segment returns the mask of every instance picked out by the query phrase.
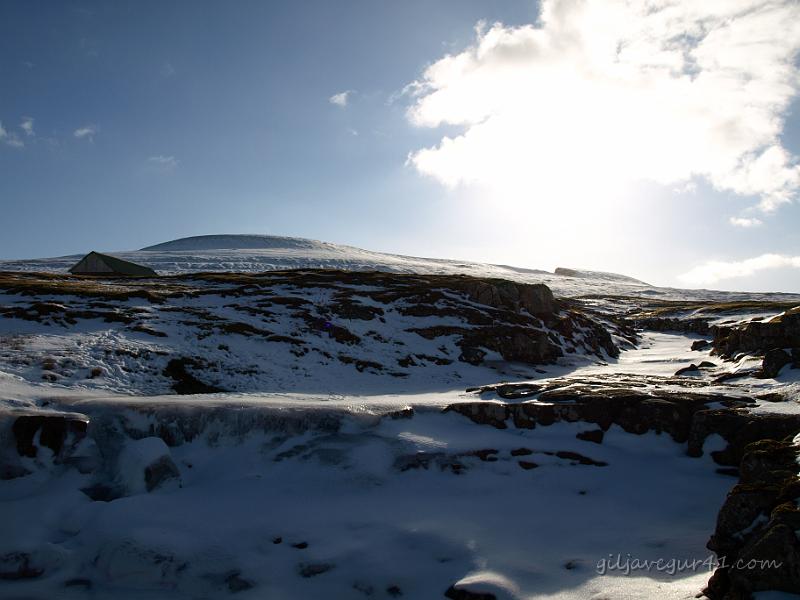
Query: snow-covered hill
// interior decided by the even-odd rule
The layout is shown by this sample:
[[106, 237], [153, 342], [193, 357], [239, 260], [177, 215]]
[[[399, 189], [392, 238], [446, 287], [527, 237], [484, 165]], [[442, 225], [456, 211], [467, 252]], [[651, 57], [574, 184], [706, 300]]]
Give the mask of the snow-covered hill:
[[[700, 299], [720, 301], [739, 299], [761, 299], [780, 296], [800, 300], [800, 295], [747, 293], [676, 289], [651, 286], [628, 276], [602, 272], [560, 268], [552, 273], [542, 270], [448, 259], [424, 258], [376, 252], [348, 246], [300, 238], [258, 235], [209, 235], [177, 239], [134, 251], [108, 252], [120, 258], [148, 266], [165, 275], [195, 272], [257, 272], [282, 269], [319, 268], [366, 271], [372, 270], [402, 273], [433, 274], [462, 274], [484, 278], [498, 278], [528, 283], [542, 283], [548, 285], [557, 296], [606, 295], [633, 295], [677, 299]], [[83, 256], [71, 255], [61, 257], [6, 261], [0, 261], [0, 270], [23, 271], [65, 272]]]

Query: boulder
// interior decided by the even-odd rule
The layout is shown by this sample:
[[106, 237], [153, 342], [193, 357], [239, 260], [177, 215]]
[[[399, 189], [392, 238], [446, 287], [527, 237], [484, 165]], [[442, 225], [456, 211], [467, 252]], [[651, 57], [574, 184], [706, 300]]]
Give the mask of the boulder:
[[153, 491], [169, 480], [180, 480], [180, 474], [177, 467], [171, 457], [169, 449], [164, 441], [157, 437], [148, 437], [142, 439], [129, 441], [123, 449], [118, 460], [118, 478], [128, 495]]
[[758, 377], [765, 378], [773, 378], [777, 376], [783, 367], [793, 362], [790, 353], [778, 348], [767, 351], [764, 355], [761, 371]]

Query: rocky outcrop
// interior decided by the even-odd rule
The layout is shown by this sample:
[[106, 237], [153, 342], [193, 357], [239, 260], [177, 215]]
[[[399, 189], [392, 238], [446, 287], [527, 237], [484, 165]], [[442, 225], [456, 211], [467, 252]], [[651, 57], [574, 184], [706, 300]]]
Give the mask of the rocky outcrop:
[[751, 598], [754, 591], [781, 591], [795, 594], [800, 593], [800, 544], [795, 533], [800, 527], [800, 510], [796, 504], [800, 494], [800, 479], [797, 474], [798, 447], [790, 440], [778, 441], [770, 439], [749, 444], [744, 450], [739, 467], [740, 482], [731, 490], [719, 514], [715, 531], [707, 546], [717, 554], [720, 565], [711, 578], [704, 593], [713, 600], [737, 600]]
[[654, 331], [682, 332], [687, 333], [693, 333], [701, 335], [709, 335], [711, 331], [707, 318], [687, 318], [665, 317], [649, 317], [645, 318], [634, 319], [634, 325], [642, 329]]
[[[686, 443], [689, 456], [702, 456], [704, 441], [712, 434], [720, 435], [727, 443], [726, 448], [711, 452], [712, 458], [723, 467], [738, 466], [747, 444], [765, 439], [781, 439], [800, 431], [800, 414], [753, 413], [747, 408], [755, 403], [750, 397], [702, 389], [709, 384], [686, 378], [663, 378], [651, 376], [617, 375], [576, 378], [567, 378], [517, 384], [502, 384], [470, 390], [482, 394], [498, 395], [502, 400], [488, 400], [450, 404], [444, 411], [461, 413], [475, 422], [503, 429], [512, 426], [528, 429], [560, 422], [581, 422], [597, 425], [602, 433], [615, 424], [630, 433], [641, 434], [651, 431], [668, 433], [676, 442]], [[516, 400], [507, 403], [503, 399]]]
[[763, 353], [771, 349], [800, 348], [800, 307], [796, 307], [781, 314], [767, 321], [760, 321], [754, 320], [744, 324], [712, 327], [714, 351], [724, 357], [731, 357], [741, 353]]

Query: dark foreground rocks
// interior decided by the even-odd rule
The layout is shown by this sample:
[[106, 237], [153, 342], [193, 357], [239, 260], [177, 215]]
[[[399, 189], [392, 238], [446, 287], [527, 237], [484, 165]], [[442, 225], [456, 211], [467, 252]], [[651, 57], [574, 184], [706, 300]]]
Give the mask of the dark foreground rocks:
[[791, 439], [780, 441], [768, 439], [746, 445], [739, 468], [740, 482], [731, 490], [719, 514], [715, 531], [707, 546], [717, 554], [720, 564], [703, 592], [713, 600], [737, 600], [751, 598], [754, 591], [781, 591], [795, 594], [800, 593], [800, 543], [795, 532], [800, 528], [800, 511], [796, 503], [800, 495], [800, 479], [797, 474], [799, 449]]

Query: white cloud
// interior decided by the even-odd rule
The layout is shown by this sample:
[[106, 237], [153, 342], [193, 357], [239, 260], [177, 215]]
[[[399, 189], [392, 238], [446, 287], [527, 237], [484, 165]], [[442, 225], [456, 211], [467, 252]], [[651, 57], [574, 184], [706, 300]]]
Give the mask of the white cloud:
[[157, 155], [148, 158], [147, 161], [150, 166], [163, 171], [171, 171], [178, 167], [180, 161], [173, 156]]
[[353, 90], [348, 90], [332, 95], [329, 99], [330, 103], [340, 107], [345, 107], [348, 105], [350, 98], [356, 92]]
[[31, 136], [35, 135], [33, 127], [34, 119], [30, 117], [23, 117], [20, 126], [21, 128], [27, 136]]
[[97, 132], [96, 126], [92, 125], [87, 125], [89, 126], [82, 127], [75, 130], [73, 134], [77, 139], [87, 138], [91, 141]]
[[164, 62], [160, 69], [160, 73], [163, 78], [168, 78], [175, 74], [175, 69], [173, 65], [169, 62]]
[[542, 0], [540, 19], [535, 25], [477, 27], [475, 43], [460, 53], [445, 56], [428, 67], [420, 80], [406, 86], [405, 94], [414, 98], [407, 117], [419, 127], [436, 127], [446, 124], [464, 126], [464, 132], [412, 153], [408, 161], [420, 172], [451, 186], [475, 184], [542, 200], [573, 196], [597, 199], [603, 190], [615, 190], [640, 180], [675, 186], [703, 177], [719, 190], [760, 197], [759, 209], [767, 212], [792, 199], [800, 188], [800, 164], [779, 141], [787, 108], [800, 87], [800, 72], [794, 61], [800, 48], [800, 3], [793, 0], [651, 0], [647, 2], [610, 0]]
[[774, 254], [763, 254], [763, 255], [737, 262], [711, 261], [697, 267], [684, 274], [679, 276], [680, 280], [691, 285], [700, 285], [713, 284], [721, 280], [750, 276], [759, 271], [782, 268], [800, 268], [800, 256], [793, 257]]
[[751, 228], [761, 226], [763, 223], [763, 221], [757, 218], [745, 217], [731, 217], [729, 220], [730, 224], [738, 227], [747, 228]]
[[24, 147], [24, 142], [19, 138], [17, 134], [13, 132], [9, 133], [3, 126], [0, 121], [0, 140], [7, 145], [12, 147], [19, 148]]

